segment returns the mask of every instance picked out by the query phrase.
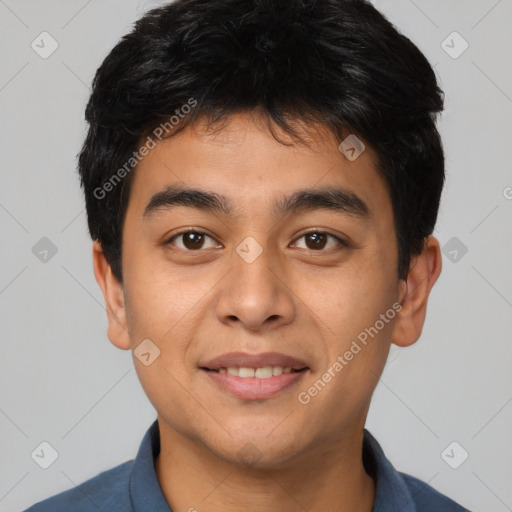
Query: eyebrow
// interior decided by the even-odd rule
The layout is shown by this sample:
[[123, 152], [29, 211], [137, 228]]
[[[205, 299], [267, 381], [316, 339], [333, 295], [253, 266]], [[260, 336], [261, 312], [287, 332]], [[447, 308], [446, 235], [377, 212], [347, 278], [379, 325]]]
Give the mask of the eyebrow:
[[[367, 204], [355, 193], [345, 188], [330, 187], [298, 190], [289, 195], [279, 199], [274, 203], [272, 213], [276, 218], [282, 216], [303, 211], [316, 210], [327, 210], [342, 213], [366, 220], [371, 217], [370, 210]], [[170, 210], [175, 207], [182, 206], [194, 208], [216, 214], [221, 214], [228, 217], [233, 217], [235, 209], [230, 198], [214, 192], [193, 188], [188, 188], [177, 184], [169, 186], [153, 195], [146, 206], [143, 215], [143, 219], [147, 219], [159, 211]]]

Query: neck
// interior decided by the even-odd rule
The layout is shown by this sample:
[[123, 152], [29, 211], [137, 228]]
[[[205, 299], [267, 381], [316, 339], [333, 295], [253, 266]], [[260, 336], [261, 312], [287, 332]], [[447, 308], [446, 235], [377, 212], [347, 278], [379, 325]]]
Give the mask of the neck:
[[372, 512], [375, 496], [375, 486], [372, 478], [366, 473], [362, 459], [362, 429], [354, 429], [335, 444], [323, 442], [314, 447], [305, 454], [297, 457], [288, 465], [282, 465], [277, 469], [260, 469], [242, 466], [220, 459], [205, 447], [179, 434], [159, 419], [161, 450], [155, 462], [157, 477], [165, 497], [173, 512], [191, 512], [205, 510], [209, 512], [236, 512], [243, 510], [250, 512], [305, 511], [314, 512], [328, 510], [335, 512]]

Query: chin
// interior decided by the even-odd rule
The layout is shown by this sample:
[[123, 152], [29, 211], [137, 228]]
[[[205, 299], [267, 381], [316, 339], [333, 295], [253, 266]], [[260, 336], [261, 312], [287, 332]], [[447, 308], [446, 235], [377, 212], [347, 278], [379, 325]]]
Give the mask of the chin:
[[259, 443], [248, 441], [241, 445], [240, 449], [228, 453], [215, 450], [216, 455], [231, 464], [238, 466], [241, 470], [256, 471], [260, 470], [264, 471], [285, 469], [291, 465], [298, 454], [296, 452], [297, 446], [293, 447], [288, 444], [284, 446], [263, 445]]
[[291, 433], [283, 430], [273, 436], [269, 435], [279, 422], [272, 422], [272, 426], [270, 429], [268, 422], [260, 428], [252, 429], [244, 428], [234, 431], [226, 429], [230, 432], [235, 432], [231, 438], [224, 436], [220, 443], [210, 444], [209, 448], [218, 457], [230, 463], [247, 469], [258, 470], [276, 470], [286, 468], [295, 461], [306, 448], [307, 443], [305, 439], [298, 439]]

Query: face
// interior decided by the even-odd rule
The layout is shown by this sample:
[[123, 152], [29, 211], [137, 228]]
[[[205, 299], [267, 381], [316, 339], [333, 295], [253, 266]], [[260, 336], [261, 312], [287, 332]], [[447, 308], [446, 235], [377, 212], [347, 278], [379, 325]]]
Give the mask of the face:
[[[138, 164], [123, 228], [123, 302], [125, 330], [110, 330], [109, 339], [120, 348], [136, 349], [146, 339], [147, 365], [134, 356], [134, 362], [143, 388], [169, 431], [195, 441], [199, 447], [228, 461], [238, 461], [250, 442], [254, 444], [259, 466], [283, 464], [340, 442], [343, 435], [356, 434], [363, 427], [370, 399], [385, 364], [404, 287], [396, 272], [398, 255], [391, 202], [384, 182], [376, 171], [374, 154], [369, 146], [354, 162], [343, 156], [333, 135], [322, 129], [310, 134], [309, 147], [280, 145], [254, 116], [234, 115], [228, 126], [215, 134], [199, 124], [159, 144]], [[203, 196], [182, 194], [193, 189], [217, 196], [217, 200]]]

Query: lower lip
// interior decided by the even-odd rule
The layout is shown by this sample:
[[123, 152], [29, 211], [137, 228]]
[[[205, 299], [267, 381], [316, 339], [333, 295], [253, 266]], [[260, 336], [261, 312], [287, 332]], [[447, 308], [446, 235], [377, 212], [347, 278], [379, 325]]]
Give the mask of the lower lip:
[[231, 375], [226, 373], [222, 374], [213, 371], [201, 370], [218, 386], [223, 390], [228, 392], [240, 399], [253, 400], [259, 400], [268, 398], [278, 393], [288, 387], [298, 382], [307, 371], [289, 373], [262, 379], [258, 378], [244, 378]]

